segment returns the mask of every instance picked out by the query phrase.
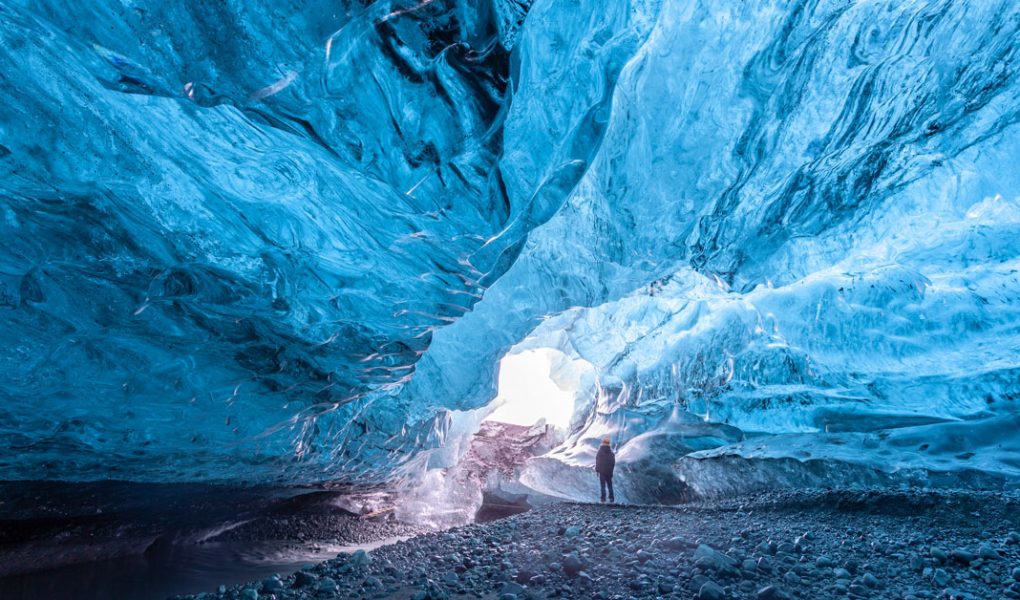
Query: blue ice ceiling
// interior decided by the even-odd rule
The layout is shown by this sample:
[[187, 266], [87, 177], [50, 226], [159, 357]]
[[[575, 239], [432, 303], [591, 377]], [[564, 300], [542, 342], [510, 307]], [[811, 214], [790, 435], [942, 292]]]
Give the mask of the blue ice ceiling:
[[416, 468], [455, 431], [447, 411], [481, 407], [494, 397], [498, 359], [516, 344], [550, 347], [595, 366], [599, 379], [577, 408], [573, 433], [552, 460], [567, 466], [584, 459], [590, 437], [612, 431], [637, 471], [649, 455], [677, 457], [676, 477], [698, 487], [735, 461], [823, 458], [829, 461], [1018, 475], [1008, 458], [1020, 412], [1020, 144], [1017, 140], [1020, 8], [1011, 2], [717, 2], [657, 1], [307, 2], [3, 2], [0, 9], [0, 478], [381, 480]]

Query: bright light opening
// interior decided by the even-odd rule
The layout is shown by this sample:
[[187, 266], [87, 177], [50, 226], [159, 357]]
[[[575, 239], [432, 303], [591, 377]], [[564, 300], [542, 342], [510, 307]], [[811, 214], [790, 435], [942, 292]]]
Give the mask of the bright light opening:
[[572, 415], [576, 390], [572, 387], [565, 389], [553, 379], [554, 369], [570, 363], [560, 351], [546, 348], [525, 351], [504, 357], [500, 363], [499, 390], [496, 400], [498, 408], [489, 415], [488, 420], [521, 425], [532, 425], [544, 419], [546, 423], [560, 429], [568, 429]]

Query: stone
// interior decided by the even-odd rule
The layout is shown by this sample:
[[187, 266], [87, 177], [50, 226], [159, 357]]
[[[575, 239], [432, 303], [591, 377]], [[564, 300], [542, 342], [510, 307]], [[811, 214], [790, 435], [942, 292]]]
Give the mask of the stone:
[[975, 560], [975, 555], [971, 552], [965, 549], [958, 548], [951, 551], [949, 557], [951, 560], [961, 565], [967, 566]]
[[818, 557], [815, 561], [815, 566], [820, 569], [830, 568], [833, 564], [830, 558], [823, 555]]
[[333, 593], [338, 590], [338, 586], [335, 580], [329, 577], [324, 577], [318, 581], [317, 591], [320, 593]]
[[240, 600], [258, 600], [258, 593], [255, 589], [251, 588], [247, 588], [242, 590], [239, 596]]
[[1015, 581], [1020, 582], [1020, 567], [1016, 567], [1011, 570], [1011, 575]]
[[566, 537], [575, 537], [581, 534], [581, 528], [577, 526], [570, 526], [565, 528], [564, 533]]
[[949, 581], [949, 574], [943, 569], [939, 568], [934, 571], [932, 578], [935, 583], [939, 586], [945, 586]]
[[999, 560], [1001, 556], [998, 551], [993, 548], [987, 544], [982, 544], [979, 549], [978, 554], [979, 557], [986, 560]]
[[756, 595], [756, 600], [788, 600], [789, 596], [785, 591], [778, 587], [770, 585], [760, 589]]
[[525, 590], [522, 586], [516, 583], [507, 583], [501, 587], [500, 591], [500, 595], [511, 594], [509, 595], [519, 596], [523, 594]]
[[574, 577], [586, 567], [578, 556], [574, 553], [570, 553], [563, 558], [562, 565], [563, 571], [569, 576]]
[[838, 579], [850, 580], [852, 576], [850, 572], [843, 568], [836, 568], [833, 572], [834, 576]]
[[302, 570], [295, 573], [294, 587], [301, 587], [313, 584], [318, 580], [315, 574]]
[[274, 575], [262, 581], [262, 586], [264, 591], [271, 593], [282, 591], [284, 587], [283, 584], [278, 575]]
[[737, 561], [731, 557], [705, 544], [701, 544], [696, 549], [693, 557], [696, 563], [700, 560], [705, 564], [715, 569], [721, 569], [726, 568], [731, 569], [735, 569], [737, 565]]
[[931, 557], [936, 560], [940, 564], [945, 564], [948, 560], [948, 556], [945, 551], [940, 548], [932, 547], [929, 552]]
[[712, 581], [708, 581], [701, 586], [697, 595], [697, 600], [724, 600], [728, 597], [722, 587]]
[[372, 563], [372, 557], [364, 549], [358, 549], [350, 558], [350, 562], [353, 566], [358, 567], [366, 566]]
[[871, 572], [867, 572], [863, 575], [862, 580], [865, 585], [870, 588], [877, 588], [881, 585], [879, 581]]

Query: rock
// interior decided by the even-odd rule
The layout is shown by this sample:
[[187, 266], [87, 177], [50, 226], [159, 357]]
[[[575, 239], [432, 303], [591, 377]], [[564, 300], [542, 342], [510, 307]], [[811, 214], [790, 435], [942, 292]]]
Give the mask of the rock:
[[574, 553], [570, 553], [563, 558], [562, 565], [563, 571], [569, 576], [574, 577], [586, 567], [578, 556]]
[[500, 595], [511, 594], [509, 595], [519, 596], [523, 594], [525, 590], [521, 585], [514, 583], [507, 583], [500, 588]]
[[975, 555], [971, 552], [965, 549], [958, 548], [951, 551], [949, 557], [951, 560], [961, 565], [967, 566], [975, 560]]
[[751, 572], [756, 571], [756, 562], [752, 559], [748, 558], [743, 560], [741, 564], [741, 568], [746, 571]]
[[317, 581], [317, 577], [314, 574], [304, 570], [302, 570], [295, 573], [294, 587], [301, 587], [313, 584]]
[[820, 569], [830, 568], [833, 564], [830, 558], [823, 555], [818, 557], [815, 561], [815, 566]]
[[712, 581], [708, 581], [701, 586], [697, 595], [697, 600], [724, 600], [728, 597], [722, 587]]
[[696, 549], [693, 557], [696, 563], [700, 561], [711, 568], [717, 569], [735, 569], [737, 565], [737, 561], [731, 557], [714, 549], [707, 545], [701, 544]]
[[665, 549], [675, 551], [679, 551], [687, 549], [693, 546], [688, 541], [681, 537], [674, 537], [664, 541], [660, 545]]
[[427, 579], [425, 585], [425, 590], [416, 595], [421, 600], [447, 600], [448, 596], [444, 590], [434, 581]]
[[789, 585], [797, 585], [801, 584], [801, 579], [799, 575], [792, 571], [787, 571], [783, 577], [784, 582]]
[[934, 571], [932, 578], [935, 583], [939, 586], [945, 586], [949, 581], [949, 576], [947, 572], [943, 569], [939, 568]]
[[371, 556], [363, 549], [359, 549], [351, 556], [350, 561], [351, 564], [356, 567], [362, 567], [371, 564], [372, 560]]
[[1006, 540], [1008, 544], [1020, 544], [1020, 532], [1012, 531], [1008, 533]]
[[446, 572], [441, 576], [440, 580], [445, 584], [454, 585], [458, 583], [460, 579], [456, 573], [452, 572]]
[[769, 585], [757, 591], [756, 598], [758, 600], [789, 600], [789, 595], [779, 587]]
[[536, 574], [526, 569], [523, 569], [518, 571], [514, 579], [519, 584], [526, 584], [530, 582], [530, 580], [534, 578]]
[[564, 533], [567, 537], [575, 537], [581, 534], [581, 528], [577, 526], [570, 526], [565, 528]]
[[324, 577], [319, 580], [317, 587], [317, 592], [321, 594], [334, 593], [338, 590], [338, 586], [335, 580], [329, 577]]
[[847, 570], [843, 568], [836, 568], [833, 572], [834, 576], [838, 579], [850, 580], [852, 577], [851, 573]]
[[932, 558], [936, 560], [940, 564], [945, 564], [948, 560], [948, 556], [945, 551], [940, 548], [932, 547], [929, 552]]
[[1016, 568], [1012, 569], [1011, 575], [1015, 581], [1020, 582], [1020, 567], [1014, 567]]
[[638, 559], [642, 564], [654, 558], [653, 554], [647, 551], [642, 549], [643, 550], [638, 550], [637, 555]]
[[284, 588], [283, 584], [278, 575], [274, 575], [262, 581], [262, 586], [264, 591], [271, 593], [282, 591]]
[[866, 572], [862, 578], [863, 583], [868, 587], [873, 589], [879, 587], [880, 583], [878, 579], [870, 572]]
[[1001, 556], [998, 551], [993, 548], [987, 544], [982, 544], [979, 549], [978, 554], [979, 557], [986, 560], [999, 560]]
[[516, 594], [506, 593], [504, 594], [500, 594], [499, 596], [499, 600], [518, 600], [518, 596]]
[[240, 592], [239, 596], [240, 600], [258, 600], [258, 593], [255, 589], [251, 588], [246, 588]]
[[759, 558], [756, 564], [758, 569], [767, 573], [772, 571], [773, 565], [771, 558], [764, 556]]

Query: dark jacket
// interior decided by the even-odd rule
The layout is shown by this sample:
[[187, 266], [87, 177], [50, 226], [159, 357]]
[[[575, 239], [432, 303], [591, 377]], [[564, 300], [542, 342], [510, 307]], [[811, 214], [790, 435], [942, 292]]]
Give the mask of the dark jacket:
[[597, 473], [604, 475], [608, 477], [612, 477], [615, 466], [615, 456], [614, 454], [608, 445], [601, 445], [597, 453], [596, 458], [595, 469]]

